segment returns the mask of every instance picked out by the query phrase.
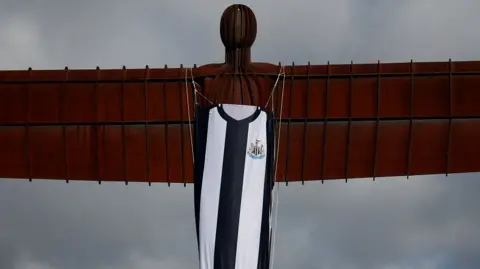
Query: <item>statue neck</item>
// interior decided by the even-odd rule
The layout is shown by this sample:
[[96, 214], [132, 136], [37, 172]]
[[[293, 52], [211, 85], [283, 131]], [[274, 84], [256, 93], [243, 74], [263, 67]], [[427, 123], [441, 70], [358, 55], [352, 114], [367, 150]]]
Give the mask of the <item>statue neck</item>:
[[235, 49], [227, 50], [225, 52], [225, 63], [233, 67], [235, 71], [240, 71], [241, 68], [246, 66], [251, 63], [251, 49], [249, 48], [239, 48]]

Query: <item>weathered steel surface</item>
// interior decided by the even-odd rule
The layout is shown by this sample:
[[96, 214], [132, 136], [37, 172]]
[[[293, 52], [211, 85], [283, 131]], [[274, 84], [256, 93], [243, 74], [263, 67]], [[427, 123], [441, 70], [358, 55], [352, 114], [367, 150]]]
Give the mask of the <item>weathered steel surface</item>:
[[[285, 86], [279, 162], [278, 180], [289, 181], [472, 172], [480, 171], [480, 105], [480, 85], [480, 62], [413, 63], [358, 65], [303, 66], [288, 66]], [[185, 87], [191, 92], [191, 82], [185, 83], [183, 69], [160, 69], [128, 70], [103, 70], [31, 71], [29, 75], [35, 83], [24, 83], [29, 71], [14, 71], [0, 72], [0, 102], [0, 177], [45, 178], [80, 180], [168, 182], [192, 182], [192, 164], [187, 103], [193, 111], [192, 93], [187, 101]], [[275, 111], [279, 111], [281, 87], [274, 97]], [[65, 72], [73, 82], [65, 82]], [[277, 77], [276, 68], [268, 75]], [[202, 73], [202, 67], [194, 71]]]
[[[433, 63], [358, 64], [348, 65], [332, 65], [290, 66], [285, 67], [286, 75], [283, 118], [303, 119], [342, 118], [434, 117], [465, 117], [480, 116], [480, 62], [451, 62]], [[41, 124], [84, 122], [109, 123], [123, 121], [143, 123], [147, 121], [188, 121], [186, 105], [185, 80], [185, 68], [166, 69], [73, 70], [43, 71], [0, 71], [0, 124], [4, 125], [32, 123]], [[204, 81], [206, 77], [215, 77], [216, 68], [202, 67], [193, 70], [197, 81]], [[274, 66], [262, 75], [277, 78], [278, 68]], [[279, 105], [281, 88], [277, 88], [274, 98], [275, 104]], [[271, 89], [274, 79], [263, 81], [263, 88]], [[190, 99], [188, 103], [192, 106], [192, 92], [190, 80], [187, 84]], [[213, 87], [208, 83], [201, 83], [207, 88]], [[262, 102], [266, 102], [268, 96], [264, 95]], [[328, 106], [326, 115], [326, 102]]]
[[225, 47], [225, 63], [221, 65], [216, 64], [203, 66], [203, 68], [218, 68], [214, 72], [214, 77], [205, 79], [203, 84], [205, 88], [204, 94], [208, 100], [200, 99], [200, 105], [207, 105], [211, 102], [216, 104], [221, 103], [227, 103], [264, 106], [270, 94], [270, 89], [269, 84], [272, 80], [268, 77], [257, 75], [263, 73], [268, 73], [269, 69], [276, 69], [275, 65], [264, 63], [253, 63], [251, 60], [251, 48], [255, 40], [257, 32], [257, 25], [255, 16], [252, 10], [248, 7], [244, 5], [231, 5], [223, 13], [220, 23], [220, 33], [221, 39]]
[[118, 126], [71, 126], [65, 127], [65, 137], [61, 127], [30, 127], [26, 130], [22, 127], [3, 127], [0, 131], [0, 147], [5, 150], [0, 151], [0, 176], [6, 178], [33, 178], [108, 181], [179, 182], [192, 181], [192, 159], [190, 143], [188, 139], [188, 129], [177, 125], [171, 125], [167, 127], [163, 125], [151, 126]]
[[[171, 182], [191, 183], [193, 175], [192, 147], [190, 135], [194, 104], [191, 75], [197, 83], [197, 90], [213, 103], [249, 104], [262, 106], [266, 104], [281, 68], [267, 63], [253, 63], [250, 58], [252, 45], [256, 36], [256, 20], [252, 10], [243, 5], [231, 5], [222, 15], [220, 32], [225, 48], [225, 62], [207, 65], [191, 70], [183, 68], [144, 69], [92, 70], [46, 70], [0, 71], [0, 177], [108, 181]], [[277, 181], [290, 181], [472, 172], [480, 172], [480, 62], [402, 63], [286, 66], [283, 111], [280, 116], [282, 87], [277, 88], [269, 106], [281, 120], [280, 143]], [[195, 95], [202, 106], [210, 103], [200, 95]]]
[[[448, 120], [414, 120], [410, 126], [410, 120], [388, 121], [362, 121], [351, 122], [350, 129], [348, 121], [328, 122], [326, 130], [324, 122], [310, 123], [284, 123], [281, 128], [281, 141], [277, 181], [291, 181], [393, 176], [474, 172], [480, 171], [479, 155], [480, 151], [480, 120], [469, 119], [452, 120], [451, 129]], [[0, 176], [11, 178], [44, 178], [77, 180], [126, 181], [188, 183], [192, 182], [192, 159], [188, 125], [173, 124], [168, 126], [162, 125], [130, 125], [124, 126], [122, 139], [122, 126], [65, 126], [65, 137], [61, 126], [40, 127], [0, 127]]]

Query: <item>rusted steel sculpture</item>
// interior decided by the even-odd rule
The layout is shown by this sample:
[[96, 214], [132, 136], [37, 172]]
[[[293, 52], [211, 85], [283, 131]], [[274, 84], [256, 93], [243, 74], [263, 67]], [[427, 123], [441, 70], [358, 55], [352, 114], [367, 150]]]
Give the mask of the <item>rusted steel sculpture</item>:
[[[301, 181], [434, 174], [480, 172], [480, 62], [449, 62], [430, 63], [386, 63], [366, 64], [285, 66], [286, 75], [277, 181]], [[17, 178], [141, 182], [192, 183], [193, 173], [187, 104], [193, 112], [192, 83], [185, 81], [186, 68], [149, 69], [148, 65], [145, 69], [94, 70], [46, 70], [0, 71], [0, 178]], [[251, 63], [250, 50], [256, 36], [256, 21], [252, 11], [244, 5], [233, 5], [224, 12], [220, 27], [221, 37], [226, 49], [225, 64], [212, 64], [193, 68], [193, 76], [198, 85], [198, 90], [211, 101], [260, 105], [265, 104], [281, 66], [263, 63]], [[278, 117], [281, 90], [277, 89], [274, 95], [275, 105], [271, 107]], [[190, 92], [188, 101], [185, 86]], [[200, 105], [206, 101], [199, 97]]]

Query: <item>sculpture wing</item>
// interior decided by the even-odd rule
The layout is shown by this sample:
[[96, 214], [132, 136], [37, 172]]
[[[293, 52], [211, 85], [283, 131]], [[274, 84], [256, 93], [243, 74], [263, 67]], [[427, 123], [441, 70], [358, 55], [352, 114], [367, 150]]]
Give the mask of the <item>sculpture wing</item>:
[[[187, 105], [190, 105], [191, 116], [193, 120], [193, 101], [190, 93], [188, 103], [184, 79], [185, 69], [174, 69], [97, 70], [43, 71], [8, 71], [0, 72], [0, 149], [0, 178], [29, 178], [108, 181], [175, 182], [193, 182], [193, 170], [188, 112]], [[191, 91], [190, 84], [186, 90]]]
[[[278, 180], [290, 181], [399, 176], [475, 172], [480, 171], [480, 91], [480, 62], [411, 63], [308, 66], [287, 67], [282, 118]], [[280, 92], [276, 89], [276, 117], [280, 118]]]
[[[282, 117], [279, 112], [281, 91], [278, 87], [272, 101], [277, 119], [281, 121], [278, 163], [277, 181], [294, 181], [475, 172], [480, 172], [480, 90], [480, 62], [445, 62], [441, 63], [414, 63], [351, 65], [287, 66]], [[182, 183], [193, 182], [192, 148], [187, 103], [193, 120], [193, 104], [190, 83], [185, 84], [184, 69], [167, 69], [40, 71], [0, 71], [0, 178], [39, 178], [104, 181], [177, 182]], [[278, 69], [266, 75], [276, 78]], [[215, 74], [210, 70], [204, 70], [202, 75]]]

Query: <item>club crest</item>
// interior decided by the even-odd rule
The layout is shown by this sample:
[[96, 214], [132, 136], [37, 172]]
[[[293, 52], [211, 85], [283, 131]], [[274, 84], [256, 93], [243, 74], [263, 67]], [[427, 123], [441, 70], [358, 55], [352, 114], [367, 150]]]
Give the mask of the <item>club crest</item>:
[[255, 159], [261, 159], [265, 157], [265, 149], [263, 144], [260, 140], [256, 139], [255, 143], [250, 143], [247, 154], [252, 158]]

